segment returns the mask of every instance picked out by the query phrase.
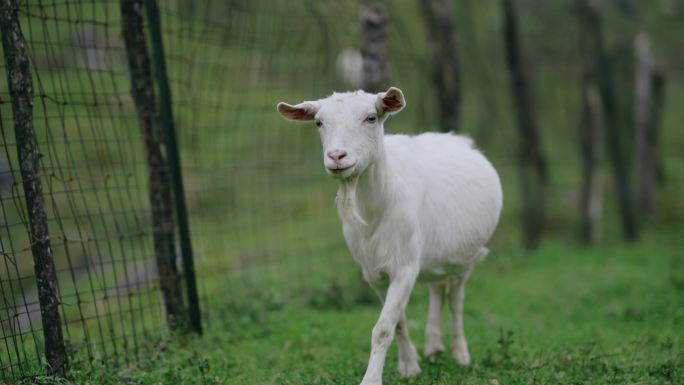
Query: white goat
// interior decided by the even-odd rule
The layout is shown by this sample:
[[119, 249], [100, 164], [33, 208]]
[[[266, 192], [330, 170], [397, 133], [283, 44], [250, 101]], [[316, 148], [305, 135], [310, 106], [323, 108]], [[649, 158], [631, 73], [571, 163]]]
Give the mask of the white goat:
[[401, 376], [412, 377], [420, 374], [416, 350], [409, 337], [405, 311], [413, 287], [418, 277], [431, 281], [429, 315], [426, 330], [425, 354], [430, 357], [443, 351], [441, 318], [442, 300], [446, 291], [450, 294], [453, 317], [453, 334], [452, 355], [459, 364], [468, 365], [470, 361], [463, 325], [464, 285], [474, 265], [485, 258], [489, 252], [485, 245], [497, 225], [502, 205], [502, 192], [498, 175], [492, 166], [467, 137], [450, 134], [427, 133], [415, 136], [385, 135], [383, 125], [387, 118], [405, 107], [403, 92], [393, 87], [386, 92], [374, 94], [358, 91], [350, 93], [336, 93], [324, 99], [292, 105], [279, 103], [277, 109], [285, 118], [301, 121], [315, 121], [322, 140], [324, 163], [327, 173], [341, 181], [336, 201], [346, 241], [366, 280], [382, 299], [383, 307], [372, 333], [371, 354], [362, 385], [382, 384], [382, 373], [387, 350], [396, 333], [399, 355], [399, 371]]

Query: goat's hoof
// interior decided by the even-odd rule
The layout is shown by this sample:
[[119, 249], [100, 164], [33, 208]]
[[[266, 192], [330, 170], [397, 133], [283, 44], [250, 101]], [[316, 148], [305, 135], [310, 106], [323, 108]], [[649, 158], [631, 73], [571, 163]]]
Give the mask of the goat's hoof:
[[398, 372], [402, 378], [413, 378], [418, 376], [422, 372], [418, 364], [417, 360], [413, 361], [404, 361], [400, 360], [398, 364]]
[[471, 359], [468, 351], [467, 348], [465, 349], [455, 349], [452, 351], [452, 355], [455, 361], [461, 366], [467, 366], [471, 363]]
[[382, 382], [378, 381], [371, 381], [363, 380], [361, 384], [359, 385], [382, 385]]
[[432, 363], [436, 362], [440, 355], [445, 351], [445, 347], [441, 341], [430, 343], [426, 343], [424, 349], [424, 354], [428, 361]]
[[442, 351], [438, 351], [430, 355], [426, 356], [427, 361], [430, 363], [436, 363], [439, 359], [441, 356], [443, 352]]

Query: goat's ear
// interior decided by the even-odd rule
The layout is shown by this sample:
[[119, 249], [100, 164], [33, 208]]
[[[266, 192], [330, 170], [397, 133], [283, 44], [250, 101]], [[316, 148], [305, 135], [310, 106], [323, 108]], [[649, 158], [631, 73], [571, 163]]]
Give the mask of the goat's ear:
[[315, 116], [318, 111], [319, 107], [318, 103], [314, 102], [310, 102], [306, 101], [296, 105], [292, 105], [282, 102], [278, 103], [277, 108], [278, 112], [284, 117], [289, 120], [304, 121], [309, 121], [313, 120]]
[[379, 111], [383, 114], [394, 114], [400, 111], [404, 108], [406, 104], [403, 93], [399, 88], [391, 87], [385, 92], [378, 94], [378, 99], [377, 104]]

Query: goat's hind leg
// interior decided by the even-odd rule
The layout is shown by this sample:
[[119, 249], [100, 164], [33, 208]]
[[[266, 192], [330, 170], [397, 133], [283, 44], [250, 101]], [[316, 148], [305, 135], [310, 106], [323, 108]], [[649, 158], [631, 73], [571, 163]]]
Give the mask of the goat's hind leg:
[[452, 344], [451, 348], [453, 357], [459, 365], [466, 366], [470, 364], [471, 360], [468, 349], [468, 346], [464, 331], [463, 309], [465, 294], [465, 285], [472, 269], [470, 267], [463, 271], [461, 275], [453, 280], [449, 291], [452, 316]]
[[431, 283], [429, 289], [429, 307], [427, 323], [425, 333], [425, 341], [424, 352], [427, 359], [433, 362], [437, 356], [446, 349], [443, 343], [442, 322], [442, 314], [443, 300], [447, 284], [443, 282]]

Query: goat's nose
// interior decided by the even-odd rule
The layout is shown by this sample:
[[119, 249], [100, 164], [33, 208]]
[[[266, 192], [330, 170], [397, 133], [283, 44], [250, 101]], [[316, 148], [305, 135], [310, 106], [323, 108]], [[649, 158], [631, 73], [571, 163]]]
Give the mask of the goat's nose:
[[327, 153], [328, 157], [337, 162], [339, 161], [347, 156], [347, 152], [342, 150], [333, 150], [335, 151], [330, 151]]

